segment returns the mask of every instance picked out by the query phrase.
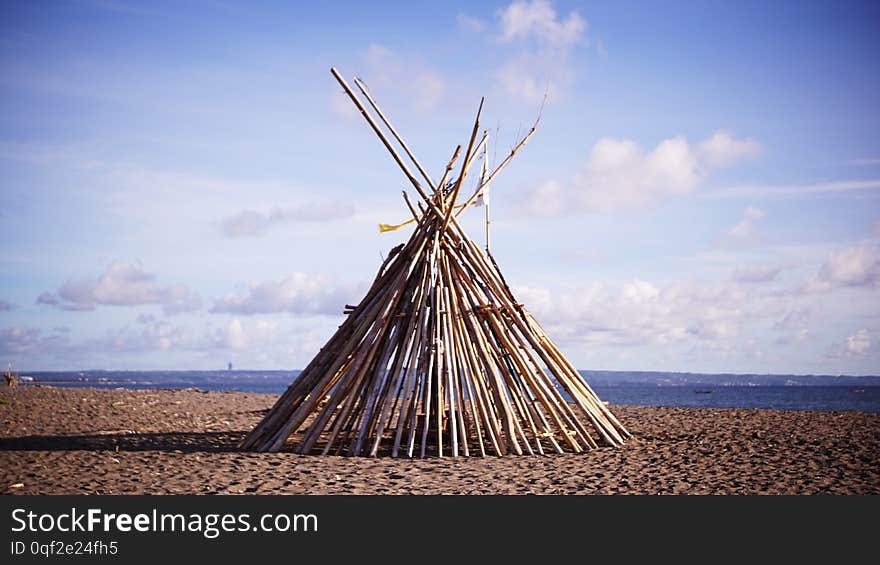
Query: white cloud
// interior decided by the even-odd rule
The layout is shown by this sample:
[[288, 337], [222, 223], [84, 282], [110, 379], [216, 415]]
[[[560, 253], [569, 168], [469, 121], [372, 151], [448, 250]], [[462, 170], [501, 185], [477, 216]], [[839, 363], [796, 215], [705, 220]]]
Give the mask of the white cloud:
[[510, 60], [496, 71], [495, 77], [501, 89], [508, 95], [522, 102], [533, 105], [537, 105], [543, 102], [545, 97], [550, 101], [555, 101], [566, 96], [574, 83], [575, 76], [565, 59], [551, 53], [526, 53]]
[[226, 218], [221, 223], [221, 231], [228, 237], [251, 237], [264, 235], [270, 227], [283, 224], [302, 222], [318, 222], [346, 218], [354, 215], [354, 209], [350, 204], [342, 203], [313, 203], [304, 205], [284, 208], [274, 207], [267, 212], [262, 212], [251, 210], [244, 210]]
[[582, 40], [588, 23], [576, 12], [572, 12], [563, 20], [558, 19], [556, 12], [548, 0], [537, 0], [527, 1], [517, 0], [505, 8], [499, 10], [498, 15], [502, 25], [501, 41], [507, 42], [534, 39], [543, 44], [558, 48], [570, 46]]
[[870, 349], [872, 342], [868, 330], [864, 328], [858, 330], [853, 334], [847, 337], [845, 349], [846, 356], [856, 356], [856, 357], [865, 355]]
[[647, 282], [635, 278], [634, 280], [626, 283], [622, 286], [621, 296], [624, 301], [635, 304], [641, 304], [655, 300], [660, 296], [660, 291], [653, 285]]
[[[566, 185], [557, 181], [547, 181], [528, 197], [528, 206], [532, 212], [542, 214], [574, 213], [587, 211], [602, 212], [649, 206], [667, 198], [694, 192], [706, 177], [713, 164], [705, 161], [707, 152], [692, 147], [683, 136], [663, 140], [652, 151], [646, 151], [632, 140], [602, 138], [594, 144], [589, 157], [579, 173]], [[729, 164], [736, 158], [747, 157], [745, 153], [728, 152], [725, 163]], [[716, 163], [720, 152], [712, 158]], [[717, 132], [707, 142], [717, 137]], [[730, 140], [736, 146], [737, 140]]]
[[157, 284], [155, 275], [144, 271], [141, 265], [117, 260], [110, 264], [103, 274], [97, 277], [68, 281], [58, 289], [57, 294], [42, 292], [37, 299], [37, 303], [55, 306], [65, 310], [82, 311], [93, 310], [99, 305], [122, 306], [147, 305], [151, 304], [164, 305], [167, 315], [196, 310], [202, 306], [200, 296], [183, 285], [163, 286]]
[[585, 35], [587, 23], [577, 12], [571, 12], [564, 19], [559, 17], [549, 1], [544, 0], [522, 1], [518, 0], [497, 12], [500, 30], [498, 37], [499, 44], [518, 48], [516, 53], [509, 58], [495, 72], [496, 84], [510, 98], [532, 105], [540, 104], [546, 96], [549, 101], [558, 100], [566, 97], [575, 83], [576, 75], [570, 55], [577, 44], [589, 44]]
[[237, 317], [220, 327], [210, 326], [199, 332], [185, 326], [175, 324], [167, 320], [157, 320], [151, 316], [138, 316], [135, 325], [129, 325], [108, 331], [104, 336], [86, 341], [75, 346], [81, 352], [89, 354], [105, 351], [120, 353], [138, 354], [156, 352], [181, 351], [207, 353], [225, 350], [239, 351], [271, 345], [276, 337], [279, 324], [273, 320], [256, 320], [250, 323], [242, 323]]
[[152, 316], [146, 317], [139, 316], [135, 327], [127, 326], [107, 332], [106, 336], [88, 341], [82, 345], [83, 349], [89, 351], [112, 351], [118, 353], [135, 353], [155, 351], [188, 350], [200, 350], [204, 345], [204, 341], [199, 339], [189, 330], [165, 320], [155, 320]]
[[810, 326], [813, 321], [814, 309], [809, 306], [798, 306], [789, 308], [784, 314], [776, 319], [772, 324], [771, 329], [780, 333], [779, 337], [776, 339], [776, 343], [780, 345], [803, 344], [816, 338], [810, 328]]
[[880, 284], [880, 245], [873, 242], [864, 242], [840, 250], [832, 254], [820, 267], [816, 275], [807, 280], [804, 288], [805, 292], [826, 292], [838, 287], [875, 288]]
[[687, 349], [729, 351], [743, 346], [740, 337], [747, 336], [752, 325], [763, 320], [766, 326], [783, 312], [783, 299], [767, 295], [756, 295], [733, 283], [681, 281], [661, 286], [639, 278], [617, 285], [597, 283], [559, 289], [520, 287], [514, 289], [515, 294], [548, 330], [553, 338], [572, 345], [586, 345], [593, 348], [644, 347], [677, 345]]
[[72, 366], [118, 365], [123, 358], [153, 365], [173, 360], [178, 363], [181, 355], [194, 361], [216, 363], [218, 355], [235, 352], [236, 358], [251, 365], [287, 366], [291, 363], [304, 363], [316, 352], [332, 332], [331, 328], [310, 324], [309, 329], [291, 333], [282, 333], [279, 322], [269, 319], [252, 319], [244, 322], [236, 318], [219, 325], [209, 325], [199, 330], [164, 319], [159, 321], [150, 314], [138, 315], [135, 323], [109, 329], [97, 337], [89, 337], [77, 342], [71, 341], [69, 328], [59, 327], [48, 333], [40, 329], [26, 326], [0, 327], [0, 356], [15, 361], [17, 366], [36, 368], [35, 365], [48, 363], [67, 370]]
[[496, 77], [504, 91], [509, 94], [517, 97], [528, 103], [540, 103], [543, 98], [545, 92], [549, 93], [549, 82], [536, 77], [526, 70], [521, 61], [511, 61], [497, 71]]
[[45, 335], [42, 329], [21, 325], [17, 325], [0, 329], [0, 355], [9, 359], [22, 355], [45, 356], [50, 352], [54, 355], [60, 353], [68, 344], [68, 338], [63, 330], [58, 329], [51, 334]]
[[570, 211], [565, 209], [565, 192], [562, 184], [557, 181], [551, 180], [543, 183], [534, 191], [528, 197], [527, 205], [530, 213], [542, 216], [551, 216], [560, 215]]
[[733, 281], [741, 283], [762, 283], [774, 281], [782, 269], [778, 267], [754, 266], [756, 267], [743, 267], [735, 269], [731, 276]]
[[287, 312], [291, 313], [340, 315], [345, 304], [360, 298], [359, 289], [336, 287], [328, 277], [310, 275], [302, 273], [295, 273], [279, 280], [256, 283], [251, 283], [245, 292], [230, 293], [215, 301], [210, 312], [246, 315]]
[[[446, 80], [437, 72], [411, 56], [402, 55], [380, 44], [371, 44], [364, 53], [363, 58], [365, 67], [364, 74], [365, 82], [369, 88], [385, 92], [395, 105], [404, 105], [419, 112], [428, 112], [437, 107], [446, 94]], [[343, 100], [331, 101], [331, 107], [338, 113], [349, 115], [343, 108]], [[346, 95], [345, 102], [352, 106]]]
[[225, 344], [232, 349], [244, 349], [247, 344], [247, 338], [245, 334], [243, 326], [238, 318], [234, 318], [226, 327], [224, 339]]
[[866, 243], [847, 248], [831, 256], [822, 266], [819, 273], [819, 277], [824, 280], [848, 286], [876, 286], [880, 277], [880, 249], [876, 244]]
[[42, 330], [21, 325], [4, 328], [0, 331], [0, 352], [7, 355], [29, 352], [34, 349], [35, 345], [40, 341]]
[[456, 22], [459, 29], [470, 32], [481, 32], [486, 26], [486, 22], [480, 19], [460, 12], [456, 17]]
[[[531, 310], [549, 333], [576, 362], [583, 363], [583, 359], [599, 360], [603, 364], [624, 358], [626, 365], [646, 359], [667, 358], [675, 367], [699, 359], [757, 359], [773, 350], [775, 354], [773, 363], [790, 356], [807, 364], [822, 362], [820, 343], [830, 343], [832, 335], [829, 330], [851, 315], [835, 303], [833, 312], [826, 312], [831, 303], [801, 293], [795, 288], [770, 288], [732, 281], [682, 280], [662, 284], [640, 278], [618, 283], [598, 283], [568, 285], [557, 287], [515, 287], [514, 292], [518, 300]], [[854, 332], [848, 344], [833, 345], [834, 355], [839, 358], [846, 355], [863, 358], [876, 350], [876, 343], [867, 344], [871, 337], [867, 332]], [[876, 315], [864, 307], [859, 310], [866, 315]]]
[[727, 230], [719, 240], [715, 242], [715, 247], [730, 248], [738, 248], [755, 245], [760, 241], [757, 231], [757, 223], [765, 217], [767, 213], [763, 210], [749, 205], [744, 211], [742, 219]]
[[700, 143], [697, 148], [701, 162], [710, 167], [726, 167], [742, 159], [759, 155], [762, 150], [761, 144], [752, 139], [736, 139], [729, 131], [721, 130], [716, 132], [709, 138]]
[[222, 343], [229, 349], [238, 350], [243, 350], [247, 348], [270, 343], [275, 336], [278, 326], [278, 322], [273, 320], [258, 320], [249, 325], [243, 324], [238, 318], [234, 318], [229, 322], [224, 331]]

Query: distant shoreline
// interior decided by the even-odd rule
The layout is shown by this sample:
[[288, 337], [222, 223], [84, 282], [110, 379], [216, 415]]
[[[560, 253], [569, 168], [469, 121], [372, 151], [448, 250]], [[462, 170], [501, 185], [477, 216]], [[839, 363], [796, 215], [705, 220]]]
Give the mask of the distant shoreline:
[[[696, 382], [692, 383], [640, 383], [626, 382], [607, 384], [586, 376], [586, 381], [603, 400], [611, 403], [638, 406], [658, 406], [692, 408], [730, 408], [817, 411], [856, 411], [880, 414], [880, 386], [860, 383], [814, 384], [761, 384]], [[42, 380], [19, 383], [21, 387], [51, 387], [69, 389], [220, 392], [259, 393], [277, 396], [287, 389], [295, 379], [288, 372], [273, 380], [262, 374], [232, 377], [225, 375], [195, 376], [191, 373], [153, 373], [135, 372], [126, 376], [98, 377], [94, 374], [68, 381]], [[567, 398], [565, 391], [560, 392]]]
[[[623, 371], [589, 370], [582, 369], [577, 371], [591, 383], [607, 385], [644, 384], [656, 383], [672, 385], [681, 384], [707, 384], [729, 386], [743, 385], [748, 386], [847, 386], [851, 385], [866, 386], [880, 386], [880, 375], [779, 374], [771, 373], [711, 373], [656, 371]], [[108, 378], [114, 375], [130, 376], [139, 374], [146, 375], [173, 375], [199, 377], [243, 377], [264, 376], [270, 378], [290, 379], [300, 373], [301, 369], [279, 370], [243, 369], [193, 370], [162, 370], [158, 369], [144, 370], [129, 369], [123, 370], [89, 369], [83, 370], [31, 371], [20, 371], [20, 375], [34, 378], [34, 380], [49, 380], [44, 378], [54, 376], [63, 377], [54, 380], [65, 381], [79, 376], [85, 377]]]

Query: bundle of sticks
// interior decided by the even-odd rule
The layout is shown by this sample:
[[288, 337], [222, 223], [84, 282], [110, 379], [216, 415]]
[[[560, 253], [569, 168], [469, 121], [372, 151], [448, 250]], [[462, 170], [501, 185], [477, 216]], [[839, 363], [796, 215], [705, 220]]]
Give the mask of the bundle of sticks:
[[[365, 297], [356, 305], [346, 305], [346, 320], [241, 444], [241, 448], [273, 452], [289, 446], [296, 452], [364, 456], [459, 456], [582, 452], [602, 445], [621, 446], [630, 435], [560, 351], [533, 316], [515, 298], [490, 252], [481, 250], [466, 234], [457, 219], [535, 133], [538, 121], [491, 173], [481, 175], [473, 195], [461, 204], [455, 205], [468, 172], [487, 137], [477, 141], [482, 101], [458, 172], [453, 176], [462, 146], [456, 148], [439, 182], [434, 183], [359, 79], [354, 81], [371, 112], [335, 68], [330, 71], [381, 140], [421, 198], [414, 206], [405, 191], [403, 197], [416, 222], [410, 239], [390, 251]], [[413, 173], [410, 167], [416, 168], [425, 185]]]

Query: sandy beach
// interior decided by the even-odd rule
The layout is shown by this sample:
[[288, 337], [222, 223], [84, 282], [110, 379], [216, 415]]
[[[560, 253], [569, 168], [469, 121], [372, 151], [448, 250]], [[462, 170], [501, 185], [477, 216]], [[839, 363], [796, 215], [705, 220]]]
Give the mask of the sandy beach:
[[239, 452], [234, 446], [274, 402], [275, 395], [187, 390], [142, 391], [20, 386], [0, 388], [0, 492], [11, 494], [880, 494], [880, 414], [726, 409], [700, 409], [612, 406], [614, 412], [635, 436], [622, 449], [603, 448], [579, 455], [428, 459], [356, 458]]

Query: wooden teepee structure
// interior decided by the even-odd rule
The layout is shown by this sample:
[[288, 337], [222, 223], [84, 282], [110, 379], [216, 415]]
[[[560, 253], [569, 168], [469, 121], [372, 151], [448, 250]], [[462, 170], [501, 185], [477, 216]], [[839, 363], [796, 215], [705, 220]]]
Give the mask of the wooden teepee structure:
[[[478, 142], [479, 110], [457, 177], [453, 172], [462, 148], [457, 147], [438, 184], [433, 182], [358, 78], [354, 80], [372, 113], [334, 68], [330, 70], [391, 154], [422, 199], [415, 208], [404, 191], [404, 198], [417, 224], [409, 241], [392, 249], [366, 295], [356, 306], [346, 306], [347, 319], [241, 444], [242, 448], [278, 452], [290, 438], [296, 453], [413, 456], [536, 454], [586, 451], [601, 444], [619, 446], [630, 435], [576, 371], [524, 306], [517, 302], [488, 249], [484, 253], [463, 231], [456, 218], [474, 201], [535, 131], [534, 126], [492, 173], [480, 176], [473, 196], [457, 207], [456, 201], [472, 163], [487, 137]], [[410, 161], [408, 165], [373, 115], [374, 114]], [[410, 170], [416, 167], [425, 185]]]

